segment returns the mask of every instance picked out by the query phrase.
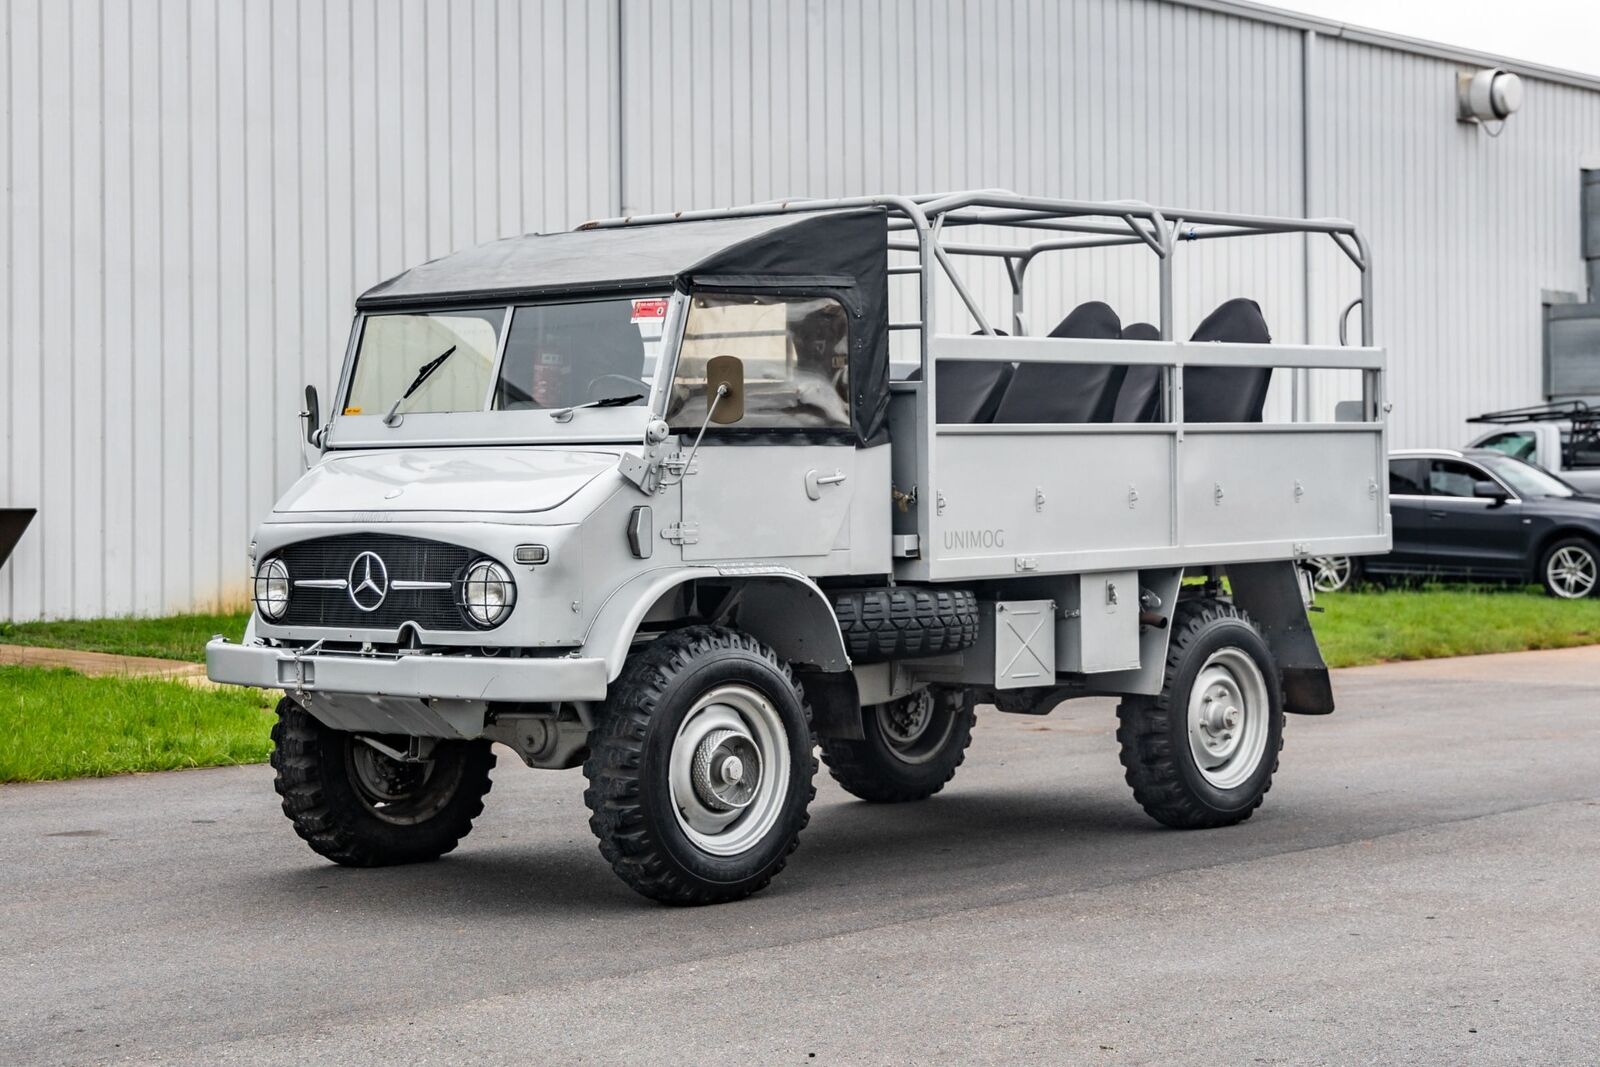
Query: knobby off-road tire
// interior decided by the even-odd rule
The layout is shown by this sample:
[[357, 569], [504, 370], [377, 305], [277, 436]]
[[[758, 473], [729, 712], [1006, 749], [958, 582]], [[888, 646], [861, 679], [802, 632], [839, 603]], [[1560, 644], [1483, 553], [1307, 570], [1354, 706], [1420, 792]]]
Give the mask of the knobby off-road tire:
[[327, 727], [287, 696], [277, 705], [278, 719], [272, 730], [275, 788], [298, 835], [317, 853], [343, 866], [370, 867], [430, 861], [454, 849], [481, 813], [495, 758], [488, 741], [439, 741], [427, 763], [411, 764], [393, 760], [350, 734]]
[[1594, 595], [1600, 590], [1600, 548], [1586, 539], [1573, 537], [1560, 540], [1549, 546], [1541, 556], [1539, 566], [1539, 577], [1547, 595], [1561, 599], [1575, 600]]
[[1151, 817], [1170, 827], [1185, 829], [1221, 827], [1246, 820], [1261, 804], [1277, 768], [1285, 720], [1275, 660], [1255, 624], [1233, 604], [1213, 599], [1180, 602], [1175, 614], [1161, 695], [1124, 697], [1118, 709], [1121, 760], [1137, 801]]
[[648, 898], [674, 905], [712, 904], [739, 899], [764, 888], [785, 865], [807, 823], [816, 767], [810, 708], [789, 667], [760, 641], [728, 628], [698, 625], [665, 634], [633, 655], [614, 684], [590, 735], [585, 799], [601, 852], [624, 883]]
[[977, 596], [969, 590], [903, 586], [833, 592], [832, 604], [852, 663], [870, 663], [953, 653], [973, 646], [978, 636]]
[[889, 803], [924, 799], [940, 791], [963, 762], [975, 719], [972, 701], [964, 690], [927, 689], [889, 703], [862, 708], [864, 740], [825, 738], [821, 741], [823, 757], [832, 777], [847, 791], [868, 802]]

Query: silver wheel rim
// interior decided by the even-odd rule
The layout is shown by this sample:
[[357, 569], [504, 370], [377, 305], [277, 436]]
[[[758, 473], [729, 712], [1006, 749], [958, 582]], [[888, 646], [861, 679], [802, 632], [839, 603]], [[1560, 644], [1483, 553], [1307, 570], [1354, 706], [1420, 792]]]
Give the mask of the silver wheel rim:
[[1555, 552], [1547, 563], [1546, 574], [1549, 585], [1559, 597], [1573, 599], [1585, 598], [1593, 591], [1600, 576], [1595, 557], [1592, 553], [1578, 546], [1569, 545]]
[[669, 787], [674, 814], [681, 829], [693, 844], [711, 855], [730, 856], [748, 852], [766, 838], [781, 815], [788, 791], [790, 764], [787, 735], [781, 715], [765, 696], [745, 685], [726, 685], [707, 692], [693, 706], [676, 733], [669, 758]]
[[1227, 646], [1211, 654], [1197, 675], [1189, 695], [1187, 720], [1190, 751], [1201, 774], [1210, 785], [1222, 790], [1233, 789], [1247, 781], [1257, 771], [1266, 748], [1270, 709], [1266, 682], [1256, 662], [1242, 649]]
[[1319, 592], [1333, 592], [1341, 590], [1349, 584], [1352, 570], [1352, 562], [1349, 557], [1335, 556], [1320, 556], [1310, 558], [1313, 587]]
[[938, 704], [932, 691], [925, 689], [898, 700], [876, 705], [875, 711], [880, 733], [891, 753], [902, 762], [915, 765], [928, 762], [939, 754], [955, 725], [956, 717], [952, 714], [940, 715]]

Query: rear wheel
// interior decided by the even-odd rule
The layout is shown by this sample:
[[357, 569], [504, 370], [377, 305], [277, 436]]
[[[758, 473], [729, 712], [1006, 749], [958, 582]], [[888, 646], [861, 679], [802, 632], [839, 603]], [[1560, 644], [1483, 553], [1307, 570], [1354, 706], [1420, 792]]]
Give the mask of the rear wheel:
[[1167, 656], [1164, 689], [1158, 696], [1129, 696], [1120, 703], [1118, 736], [1127, 780], [1143, 809], [1160, 823], [1177, 828], [1205, 828], [1229, 825], [1249, 818], [1269, 790], [1281, 747], [1284, 720], [1277, 668], [1270, 651], [1251, 619], [1231, 604], [1217, 599], [1180, 603]]
[[1573, 600], [1593, 595], [1600, 584], [1600, 554], [1593, 543], [1580, 538], [1568, 538], [1554, 543], [1545, 552], [1540, 563], [1540, 576], [1547, 594], [1558, 598]]
[[924, 799], [940, 791], [963, 761], [975, 719], [972, 702], [964, 691], [947, 689], [926, 689], [901, 699], [863, 708], [863, 740], [822, 739], [823, 756], [831, 775], [850, 793], [868, 802], [898, 802]]
[[809, 708], [788, 667], [768, 648], [745, 634], [719, 627], [693, 626], [661, 636], [629, 660], [615, 684], [591, 735], [585, 799], [602, 854], [625, 883], [647, 897], [671, 904], [707, 904], [739, 899], [763, 888], [782, 869], [808, 819], [815, 767]]
[[[437, 741], [426, 760], [408, 761], [393, 758], [356, 735], [327, 727], [287, 696], [278, 705], [279, 720], [272, 729], [275, 788], [298, 835], [319, 854], [342, 865], [368, 867], [430, 861], [454, 849], [482, 811], [495, 758], [488, 741]], [[405, 743], [405, 738], [389, 738], [382, 741], [390, 749]]]

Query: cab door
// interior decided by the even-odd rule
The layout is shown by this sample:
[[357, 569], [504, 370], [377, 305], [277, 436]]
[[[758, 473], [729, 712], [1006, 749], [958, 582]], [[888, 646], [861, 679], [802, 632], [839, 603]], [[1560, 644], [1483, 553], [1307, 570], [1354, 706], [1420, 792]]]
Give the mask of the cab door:
[[685, 561], [774, 559], [789, 561], [803, 571], [813, 571], [833, 553], [850, 552], [850, 513], [857, 450], [848, 445], [739, 444], [709, 440], [694, 459], [694, 469], [682, 481], [683, 522], [695, 526], [682, 548]]
[[[692, 294], [668, 405], [668, 424], [683, 444], [680, 459], [686, 459], [703, 427], [702, 444], [680, 479], [682, 520], [678, 535], [685, 561], [780, 561], [810, 574], [848, 567], [857, 459], [850, 407], [849, 355], [852, 342], [848, 295], [835, 292], [784, 293], [764, 292], [697, 292]], [[716, 356], [737, 356], [743, 372], [742, 412], [734, 422], [708, 417], [706, 364]]]
[[1529, 524], [1524, 521], [1523, 505], [1514, 497], [1503, 503], [1474, 495], [1477, 482], [1496, 481], [1485, 469], [1467, 461], [1438, 458], [1429, 462], [1428, 537], [1429, 554], [1438, 568], [1452, 573], [1490, 577], [1515, 576], [1525, 570], [1530, 538]]

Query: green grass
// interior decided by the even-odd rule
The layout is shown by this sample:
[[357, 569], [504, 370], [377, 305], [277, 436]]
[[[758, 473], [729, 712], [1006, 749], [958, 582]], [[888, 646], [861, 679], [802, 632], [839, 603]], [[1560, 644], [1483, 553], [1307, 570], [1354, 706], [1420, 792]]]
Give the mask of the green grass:
[[0, 665], [0, 782], [31, 781], [260, 762], [269, 756], [275, 692], [247, 689], [209, 689], [164, 680], [115, 677], [92, 678], [67, 670]]
[[[267, 758], [275, 692], [246, 689], [208, 689], [158, 679], [91, 678], [66, 670], [0, 666], [0, 783], [258, 762]], [[1556, 601], [1535, 591], [1457, 587], [1371, 588], [1320, 596], [1312, 622], [1329, 666], [1342, 667], [1389, 661], [1600, 644], [1600, 598], [1577, 602]], [[245, 614], [11, 624], [0, 624], [0, 641], [200, 661], [205, 641], [218, 632], [236, 638], [243, 634]]]
[[16, 644], [204, 662], [204, 644], [218, 633], [236, 641], [242, 637], [249, 612], [225, 614], [190, 614], [156, 618], [121, 618], [13, 623], [0, 622], [0, 644]]
[[1318, 596], [1317, 604], [1325, 610], [1310, 617], [1326, 660], [1332, 668], [1392, 661], [1567, 647], [1600, 643], [1600, 599], [1562, 602], [1534, 590], [1432, 586], [1423, 588], [1387, 589], [1376, 587]]

